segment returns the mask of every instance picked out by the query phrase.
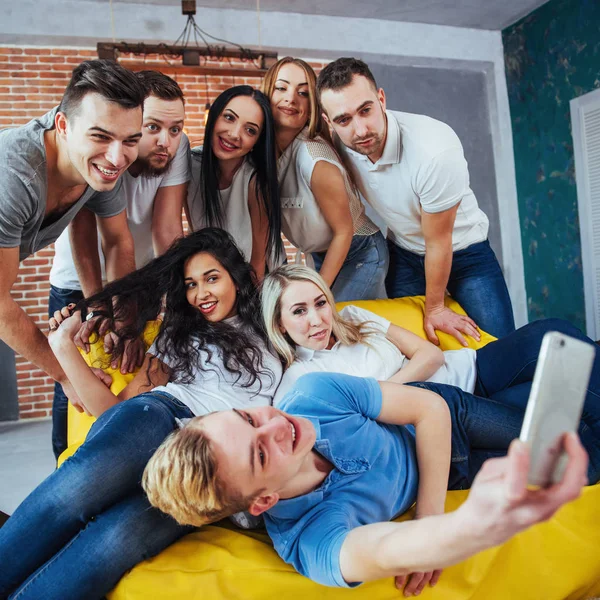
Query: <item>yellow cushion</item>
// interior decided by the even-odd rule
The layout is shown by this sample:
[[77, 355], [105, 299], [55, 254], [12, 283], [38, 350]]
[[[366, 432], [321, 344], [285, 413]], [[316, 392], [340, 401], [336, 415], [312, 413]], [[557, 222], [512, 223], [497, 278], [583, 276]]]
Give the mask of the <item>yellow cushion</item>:
[[[143, 562], [128, 573], [108, 596], [110, 600], [142, 600], [147, 598], [199, 600], [285, 598], [289, 600], [311, 598], [334, 599], [338, 598], [395, 599], [402, 597], [390, 579], [369, 583], [352, 590], [328, 588], [316, 584], [298, 574], [278, 557], [265, 533], [239, 531], [227, 526], [209, 526], [185, 537], [154, 558]], [[501, 546], [482, 553], [446, 570], [436, 587], [424, 590], [420, 597], [444, 600], [505, 600], [515, 598], [522, 600], [570, 600], [590, 598], [600, 592], [600, 486], [585, 488], [581, 498], [561, 509], [550, 522], [534, 527]], [[423, 297], [388, 300], [366, 301], [352, 303], [377, 313], [423, 337]], [[69, 423], [71, 440], [83, 441], [92, 421], [71, 410]], [[446, 510], [455, 510], [469, 493], [455, 491], [447, 494]], [[462, 346], [451, 336], [439, 333], [442, 349], [455, 349]], [[114, 377], [113, 390], [116, 394], [126, 385], [127, 377], [110, 370]], [[483, 333], [480, 344], [469, 338], [469, 345], [475, 349], [493, 340], [493, 336]], [[97, 361], [104, 354], [97, 343], [91, 361]], [[460, 312], [464, 312], [454, 301], [447, 299], [447, 305]], [[413, 518], [410, 511], [398, 520]]]

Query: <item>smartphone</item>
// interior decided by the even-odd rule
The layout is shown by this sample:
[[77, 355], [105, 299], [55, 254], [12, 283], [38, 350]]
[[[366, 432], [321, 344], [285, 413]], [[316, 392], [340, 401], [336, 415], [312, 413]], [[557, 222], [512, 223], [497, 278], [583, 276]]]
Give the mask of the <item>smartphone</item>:
[[563, 448], [563, 433], [577, 431], [586, 395], [596, 350], [592, 345], [558, 332], [547, 332], [543, 338], [520, 436], [521, 440], [528, 443], [531, 453], [531, 460], [528, 480], [530, 484], [544, 487], [561, 481], [567, 465], [567, 456]]

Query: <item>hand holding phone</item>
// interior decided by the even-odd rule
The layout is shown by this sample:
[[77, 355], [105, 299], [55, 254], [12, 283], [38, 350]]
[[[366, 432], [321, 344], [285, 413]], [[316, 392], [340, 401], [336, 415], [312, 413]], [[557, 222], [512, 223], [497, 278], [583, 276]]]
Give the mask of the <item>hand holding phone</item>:
[[520, 439], [529, 444], [531, 451], [531, 458], [528, 483], [545, 487], [561, 481], [567, 464], [567, 457], [563, 447], [564, 434], [569, 431], [576, 432], [579, 424], [595, 355], [595, 349], [592, 345], [558, 332], [548, 332], [543, 339], [522, 428]]

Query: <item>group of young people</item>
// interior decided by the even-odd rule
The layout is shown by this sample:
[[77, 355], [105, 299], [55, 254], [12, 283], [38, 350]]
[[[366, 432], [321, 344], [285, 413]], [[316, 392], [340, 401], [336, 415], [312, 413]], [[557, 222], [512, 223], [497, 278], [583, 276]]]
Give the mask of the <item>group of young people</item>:
[[[20, 258], [55, 240], [68, 221], [73, 220], [67, 240], [79, 285], [52, 281], [55, 297], [48, 339], [5, 298], [0, 297], [0, 337], [52, 374], [72, 403], [97, 417], [83, 445], [21, 504], [0, 530], [0, 598], [102, 598], [133, 565], [160, 552], [194, 527], [229, 516], [242, 525], [261, 515], [278, 553], [300, 572], [323, 584], [345, 586], [390, 575], [411, 595], [436, 582], [442, 569], [547, 517], [600, 476], [600, 364], [596, 358], [579, 431], [564, 441], [570, 460], [564, 481], [544, 491], [526, 489], [528, 452], [514, 439], [518, 436], [543, 333], [554, 329], [593, 343], [570, 324], [557, 320], [538, 321], [515, 331], [505, 282], [487, 241], [487, 222], [468, 185], [468, 172], [459, 140], [449, 127], [428, 117], [385, 111], [385, 98], [364, 62], [341, 58], [325, 67], [317, 79], [309, 64], [287, 57], [268, 70], [261, 91], [240, 85], [223, 92], [210, 107], [202, 149], [189, 150], [183, 133], [184, 99], [176, 83], [157, 72], [132, 73], [113, 63], [92, 60], [77, 67], [59, 108], [21, 128], [0, 133], [0, 164], [9, 194], [0, 204], [0, 236], [4, 292], [10, 290]], [[479, 337], [476, 324], [500, 338], [481, 349], [445, 352], [401, 327], [353, 305], [337, 313], [334, 301], [381, 297], [426, 294], [425, 328], [434, 342], [436, 329]], [[77, 347], [93, 330], [106, 332], [112, 361], [124, 370], [143, 362], [138, 373], [117, 398], [107, 387], [104, 376], [87, 366]], [[468, 500], [458, 511], [443, 515], [446, 490], [473, 487]], [[307, 265], [284, 263], [281, 232], [307, 257]], [[366, 214], [359, 195], [380, 212], [388, 227], [388, 243]], [[162, 319], [157, 337], [147, 352], [139, 342], [148, 321]], [[466, 307], [469, 318], [443, 307], [446, 289]], [[388, 523], [416, 502], [418, 519], [407, 524]], [[194, 232], [183, 237], [182, 207]]]

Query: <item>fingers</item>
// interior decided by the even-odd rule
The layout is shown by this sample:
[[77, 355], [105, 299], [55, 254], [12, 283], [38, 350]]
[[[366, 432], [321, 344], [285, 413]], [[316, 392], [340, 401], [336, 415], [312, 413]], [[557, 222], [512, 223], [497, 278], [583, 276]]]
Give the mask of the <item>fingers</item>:
[[77, 346], [82, 349], [88, 354], [90, 350], [90, 337], [94, 330], [96, 323], [96, 319], [91, 319], [83, 322], [78, 332], [74, 337], [74, 341]]
[[53, 317], [51, 317], [48, 323], [49, 331], [52, 332], [57, 330], [59, 326], [59, 322]]
[[468, 343], [463, 336], [459, 330], [455, 328], [449, 328], [447, 332], [457, 339], [462, 346], [467, 347]]
[[121, 373], [124, 374], [133, 372], [143, 364], [145, 349], [143, 342], [138, 339], [130, 340], [125, 343], [125, 349], [123, 358], [121, 362]]
[[65, 319], [69, 318], [72, 314], [72, 312], [76, 305], [73, 303], [71, 303], [66, 306], [54, 312], [48, 323], [50, 331], [55, 331]]
[[431, 587], [435, 586], [438, 582], [440, 578], [442, 573], [442, 569], [438, 569], [433, 572], [430, 582]]
[[556, 498], [560, 505], [579, 497], [582, 487], [588, 484], [587, 474], [588, 462], [588, 456], [576, 433], [571, 432], [564, 435], [564, 448], [568, 456], [568, 463], [562, 481], [552, 486], [548, 490], [549, 494]]
[[528, 446], [522, 441], [516, 439], [511, 442], [508, 452], [508, 460], [506, 474], [506, 491], [509, 502], [514, 505], [521, 501], [525, 496], [527, 492], [527, 483], [530, 461], [530, 454]]
[[425, 332], [427, 337], [430, 342], [438, 346], [440, 345], [440, 343], [435, 331], [434, 327], [429, 322], [425, 322], [424, 325]]
[[407, 576], [396, 576], [395, 579], [395, 584], [396, 588], [400, 590], [403, 589], [407, 579]]
[[110, 388], [113, 382], [111, 375], [105, 372], [101, 369], [93, 367], [92, 371], [97, 378], [109, 388]]
[[425, 585], [428, 582], [431, 575], [431, 573], [416, 572], [409, 575], [408, 582], [404, 589], [404, 596], [408, 596], [415, 595], [419, 594], [421, 589], [422, 589], [421, 584], [426, 577]]

